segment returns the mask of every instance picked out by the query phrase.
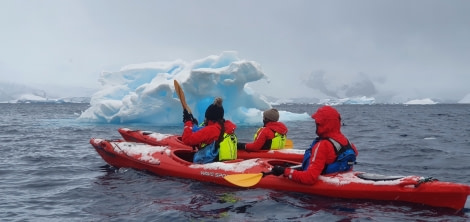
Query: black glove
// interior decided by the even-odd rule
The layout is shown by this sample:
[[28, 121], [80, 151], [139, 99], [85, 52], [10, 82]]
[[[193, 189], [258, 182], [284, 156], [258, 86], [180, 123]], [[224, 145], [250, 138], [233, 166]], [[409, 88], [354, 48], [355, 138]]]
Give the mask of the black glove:
[[237, 150], [245, 150], [246, 149], [245, 146], [246, 148], [246, 143], [239, 143], [241, 142], [237, 143]]
[[186, 109], [184, 109], [183, 114], [183, 123], [184, 123], [188, 121], [193, 121], [194, 117], [193, 119], [192, 113], [191, 115]]
[[273, 167], [272, 171], [273, 175], [278, 176], [279, 176], [283, 174], [284, 174], [285, 168], [277, 165]]

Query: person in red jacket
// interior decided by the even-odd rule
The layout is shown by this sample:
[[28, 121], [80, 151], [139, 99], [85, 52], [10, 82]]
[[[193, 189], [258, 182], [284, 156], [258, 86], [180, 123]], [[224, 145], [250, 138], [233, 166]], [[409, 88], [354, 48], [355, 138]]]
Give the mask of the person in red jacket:
[[[194, 133], [192, 129], [194, 124], [197, 126], [197, 120], [186, 110], [183, 111], [183, 117], [184, 127], [182, 135], [182, 140], [184, 144], [192, 146], [196, 148], [198, 152], [207, 146], [213, 144], [214, 142], [218, 142], [216, 149], [217, 155], [214, 155], [213, 159], [199, 163], [206, 163], [219, 160], [223, 160], [236, 159], [236, 136], [234, 139], [236, 126], [233, 122], [224, 119], [224, 110], [222, 104], [222, 98], [217, 97], [211, 105], [205, 110], [205, 116], [204, 127]], [[232, 135], [232, 137], [224, 137], [224, 135]], [[227, 141], [225, 144], [223, 140]], [[218, 149], [220, 144], [220, 150]]]
[[237, 149], [244, 149], [248, 151], [254, 151], [276, 149], [280, 149], [284, 148], [286, 136], [288, 131], [287, 127], [283, 123], [278, 121], [279, 119], [279, 113], [277, 109], [272, 108], [263, 112], [263, 127], [259, 128], [257, 132], [254, 137], [254, 141], [250, 143], [237, 143]]
[[[310, 149], [306, 150], [302, 166], [302, 170], [297, 170], [280, 166], [274, 166], [272, 170], [273, 174], [278, 176], [283, 175], [294, 181], [304, 184], [312, 185], [317, 181], [319, 175], [324, 174], [342, 172], [351, 170], [358, 152], [354, 144], [350, 143], [348, 139], [344, 136], [340, 130], [341, 124], [341, 118], [339, 112], [334, 108], [330, 106], [321, 106], [311, 117], [315, 119], [316, 127], [316, 133], [318, 136], [312, 143]], [[346, 158], [340, 160], [339, 156]], [[344, 154], [349, 153], [348, 156]]]

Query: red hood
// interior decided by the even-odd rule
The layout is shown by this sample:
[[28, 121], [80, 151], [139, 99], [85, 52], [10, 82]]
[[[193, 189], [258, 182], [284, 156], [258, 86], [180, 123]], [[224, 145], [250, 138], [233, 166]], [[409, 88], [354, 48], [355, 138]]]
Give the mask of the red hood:
[[315, 119], [316, 127], [317, 127], [316, 132], [319, 137], [324, 138], [328, 138], [326, 137], [332, 138], [344, 145], [347, 141], [347, 140], [340, 130], [341, 124], [341, 118], [339, 112], [334, 108], [330, 106], [322, 106], [311, 117]]
[[237, 126], [232, 122], [229, 120], [225, 120], [225, 124], [224, 125], [225, 129], [225, 133], [229, 134], [233, 134], [235, 131]]
[[274, 131], [284, 135], [287, 134], [288, 130], [286, 126], [281, 122], [269, 122], [264, 126]]
[[[224, 124], [225, 132], [225, 133], [229, 134], [233, 134], [235, 131], [237, 126], [232, 122], [229, 120], [225, 120]], [[211, 125], [217, 125], [220, 131], [220, 126], [217, 122], [210, 120], [208, 122], [208, 126]]]

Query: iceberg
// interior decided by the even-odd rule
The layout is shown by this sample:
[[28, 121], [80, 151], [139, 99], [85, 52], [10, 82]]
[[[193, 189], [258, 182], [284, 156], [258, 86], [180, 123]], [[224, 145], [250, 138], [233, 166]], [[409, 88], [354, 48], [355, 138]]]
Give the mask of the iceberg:
[[[238, 58], [237, 52], [227, 51], [217, 56], [213, 55], [202, 59], [190, 62], [179, 60], [167, 62], [159, 62], [129, 65], [124, 67], [119, 71], [102, 73], [99, 80], [103, 87], [90, 98], [90, 107], [80, 115], [79, 120], [106, 123], [144, 123], [164, 126], [182, 124], [182, 108], [173, 85], [174, 79], [179, 82], [185, 94], [187, 104], [191, 107], [194, 116], [199, 120], [203, 121], [205, 109], [213, 102], [215, 97], [222, 97], [224, 101], [225, 118], [231, 120], [240, 125], [247, 125], [260, 124], [263, 111], [272, 107], [266, 98], [247, 86], [248, 83], [268, 78], [262, 70], [259, 64], [253, 61], [248, 61]], [[280, 111], [280, 121], [304, 120], [310, 118], [307, 113], [298, 114]]]

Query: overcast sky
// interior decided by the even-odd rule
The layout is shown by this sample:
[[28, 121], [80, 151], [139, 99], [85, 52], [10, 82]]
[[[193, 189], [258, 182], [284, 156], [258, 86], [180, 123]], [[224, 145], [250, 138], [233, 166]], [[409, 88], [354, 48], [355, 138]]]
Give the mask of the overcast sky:
[[190, 61], [230, 50], [237, 51], [240, 58], [258, 62], [270, 79], [269, 84], [264, 80], [252, 85], [254, 89], [274, 97], [292, 97], [316, 95], [320, 92], [332, 96], [350, 96], [363, 94], [369, 96], [390, 96], [399, 94], [404, 97], [459, 99], [470, 93], [470, 1], [462, 0], [441, 1], [425, 0], [353, 0], [325, 1], [307, 0], [303, 1], [257, 0], [218, 1], [214, 0], [178, 0], [168, 1], [146, 0], [78, 0], [5, 0], [0, 2], [0, 80], [28, 84], [55, 82], [62, 85], [99, 87], [98, 79], [101, 71], [118, 71], [121, 67], [131, 64], [181, 59]]

